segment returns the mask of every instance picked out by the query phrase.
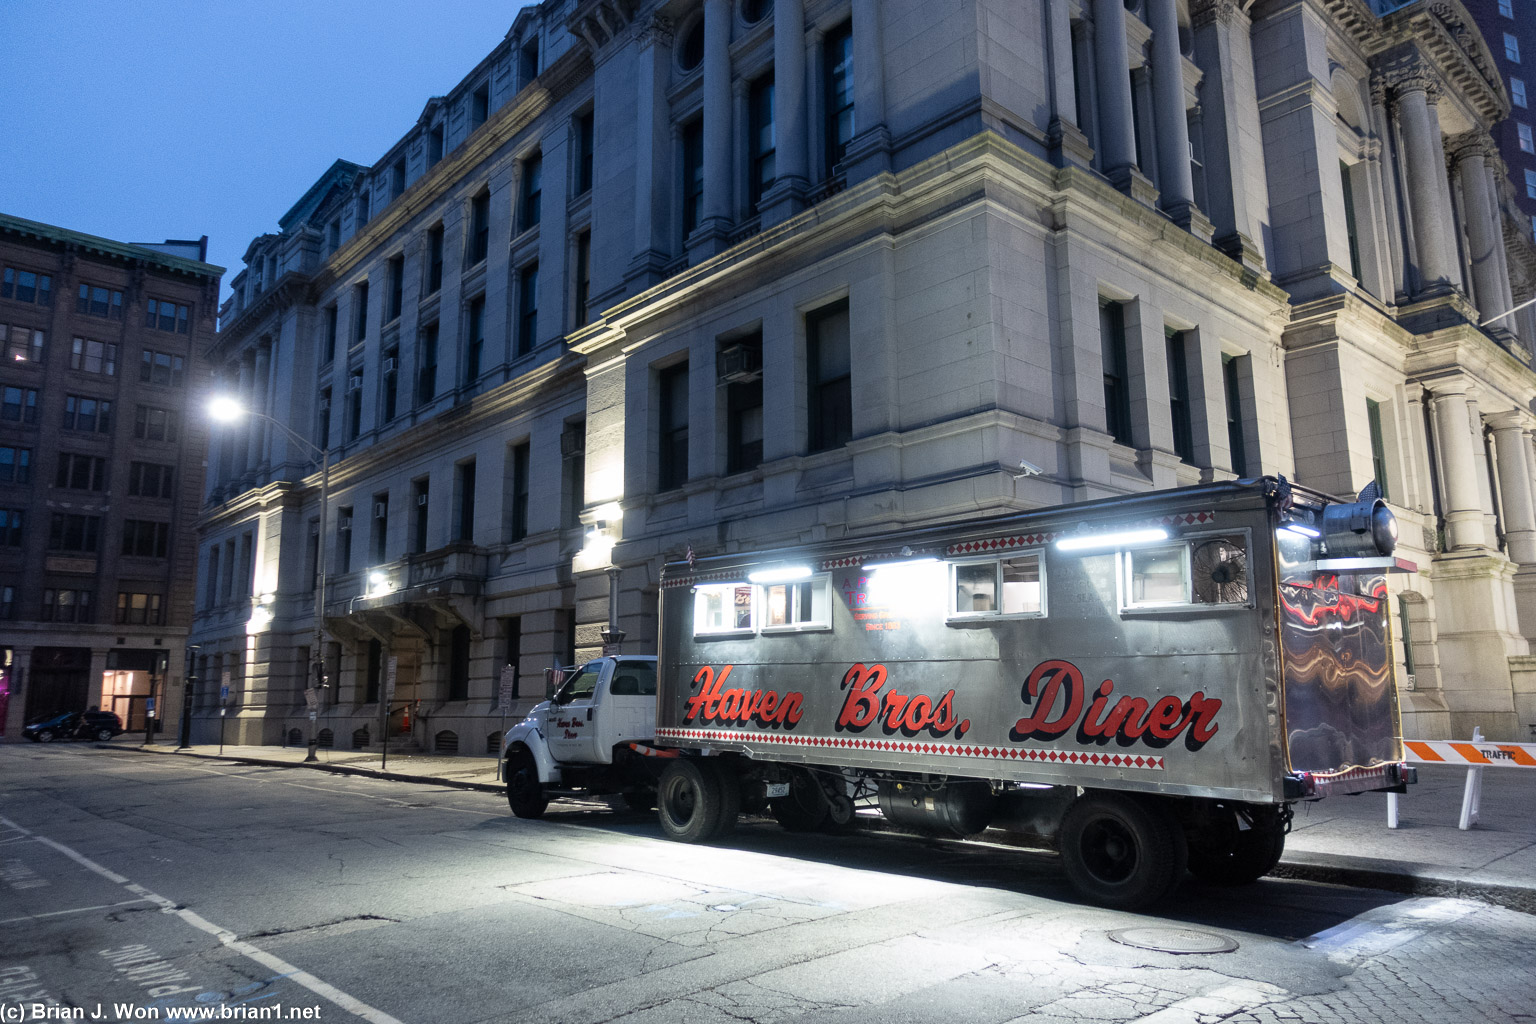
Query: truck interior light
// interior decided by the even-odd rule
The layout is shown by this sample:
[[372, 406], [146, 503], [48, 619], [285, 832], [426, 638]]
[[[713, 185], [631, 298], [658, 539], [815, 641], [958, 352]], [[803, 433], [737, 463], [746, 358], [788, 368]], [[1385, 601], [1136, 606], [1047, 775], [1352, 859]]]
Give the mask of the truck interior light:
[[1057, 549], [1065, 551], [1073, 551], [1109, 548], [1162, 541], [1168, 538], [1167, 530], [1160, 528], [1143, 529], [1120, 531], [1062, 538], [1056, 542]]
[[1286, 524], [1281, 528], [1288, 532], [1311, 539], [1317, 538], [1321, 536], [1321, 531], [1309, 526], [1295, 522]]
[[750, 582], [758, 584], [769, 584], [791, 582], [809, 578], [812, 574], [812, 569], [808, 566], [785, 566], [775, 568], [756, 571], [749, 574], [748, 578]]
[[901, 569], [909, 567], [936, 564], [939, 560], [935, 557], [929, 556], [898, 561], [865, 564], [862, 568], [866, 573], [884, 569]]

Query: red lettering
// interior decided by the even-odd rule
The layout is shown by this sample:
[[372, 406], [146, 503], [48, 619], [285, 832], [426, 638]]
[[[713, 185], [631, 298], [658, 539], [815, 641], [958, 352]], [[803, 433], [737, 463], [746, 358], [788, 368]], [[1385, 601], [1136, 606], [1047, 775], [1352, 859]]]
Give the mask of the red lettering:
[[778, 701], [778, 694], [774, 691], [770, 690], [763, 693], [761, 702], [757, 712], [761, 721], [768, 723], [774, 721], [774, 714]]
[[797, 692], [789, 692], [783, 699], [775, 719], [777, 721], [792, 726], [800, 721], [802, 714], [802, 695]]
[[841, 687], [849, 691], [835, 726], [839, 731], [850, 728], [856, 731], [867, 727], [879, 715], [880, 701], [876, 694], [886, 680], [886, 670], [883, 665], [866, 666], [860, 663], [851, 667], [842, 679]]
[[1219, 727], [1214, 720], [1222, 704], [1220, 699], [1207, 698], [1202, 691], [1196, 691], [1189, 699], [1189, 715], [1192, 723], [1187, 743], [1197, 746], [1205, 744], [1215, 735]]
[[1091, 703], [1079, 731], [1084, 737], [1093, 738], [1107, 736], [1111, 733], [1104, 718], [1108, 702], [1108, 697], [1112, 693], [1114, 684], [1107, 678], [1100, 685], [1094, 699]]
[[[1026, 704], [1035, 703], [1034, 714], [1018, 720], [1011, 733], [1011, 738], [1018, 740], [1034, 736], [1055, 737], [1066, 731], [1078, 719], [1083, 697], [1083, 682], [1081, 672], [1069, 662], [1061, 660], [1050, 660], [1037, 665], [1026, 681], [1021, 696]], [[1064, 705], [1054, 720], [1050, 716], [1059, 702]]]
[[1115, 706], [1105, 722], [1106, 735], [1112, 736], [1117, 733], [1128, 738], [1139, 738], [1146, 729], [1146, 719], [1149, 709], [1148, 702], [1142, 698], [1123, 697]]
[[931, 699], [925, 695], [920, 694], [913, 698], [907, 705], [906, 709], [899, 722], [900, 727], [905, 731], [915, 734], [929, 725], [932, 720], [933, 708]]
[[1023, 704], [1034, 707], [1031, 713], [1019, 719], [1009, 736], [1016, 741], [1034, 738], [1047, 740], [1060, 736], [1076, 723], [1076, 740], [1081, 743], [1102, 745], [1112, 740], [1124, 747], [1139, 741], [1154, 749], [1163, 748], [1184, 732], [1186, 748], [1199, 751], [1220, 729], [1216, 721], [1222, 702], [1197, 691], [1185, 701], [1174, 695], [1162, 695], [1149, 704], [1149, 699], [1130, 695], [1114, 699], [1115, 682], [1104, 678], [1083, 711], [1084, 689], [1082, 672], [1070, 662], [1054, 659], [1039, 663], [1030, 674], [1020, 693]]
[[1171, 695], [1167, 695], [1158, 699], [1149, 713], [1147, 721], [1147, 731], [1156, 739], [1167, 741], [1175, 738], [1184, 725], [1184, 703], [1178, 698]]
[[774, 690], [721, 689], [734, 667], [726, 665], [717, 674], [711, 666], [702, 667], [693, 680], [700, 689], [688, 699], [684, 709], [684, 722], [698, 719], [748, 725], [755, 720], [762, 725], [792, 725], [800, 721], [802, 697], [796, 692], [781, 696]]

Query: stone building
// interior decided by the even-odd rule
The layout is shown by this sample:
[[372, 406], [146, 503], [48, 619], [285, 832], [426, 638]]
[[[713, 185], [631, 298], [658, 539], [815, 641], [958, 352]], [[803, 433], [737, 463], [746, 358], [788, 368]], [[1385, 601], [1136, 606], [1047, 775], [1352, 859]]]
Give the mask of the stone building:
[[192, 621], [197, 522], [204, 492], [202, 461], [206, 440], [202, 417], [188, 413], [188, 397], [206, 387], [221, 269], [206, 262], [206, 240], [127, 244], [0, 214], [0, 590], [0, 738], [16, 738], [25, 721], [95, 705], [116, 712], [130, 730], [144, 730], [149, 698], [159, 700], [159, 716], [173, 720], [180, 713], [186, 637]]
[[[628, 650], [654, 649], [658, 572], [666, 559], [789, 544], [1207, 480], [1278, 473], [1341, 494], [1380, 480], [1422, 572], [1392, 580], [1409, 735], [1523, 734], [1536, 719], [1536, 592], [1532, 315], [1479, 325], [1531, 292], [1529, 225], [1511, 221], [1489, 132], [1510, 106], [1485, 44], [1457, 0], [1371, 5], [1359, 0], [960, 0], [549, 0], [520, 14], [503, 41], [372, 166], [336, 163], [249, 253], [222, 315], [216, 374], [267, 417], [213, 440], [196, 633], [204, 678], [229, 678], [239, 735], [267, 742], [304, 735], [320, 525], [327, 550], [321, 738], [337, 745], [376, 743], [383, 722], [434, 749], [494, 750], [502, 718], [543, 695], [542, 669], [596, 652], [604, 629], [622, 629]], [[321, 475], [313, 446], [329, 458], [327, 520], [318, 524]], [[499, 700], [505, 665], [518, 677], [516, 697]]]

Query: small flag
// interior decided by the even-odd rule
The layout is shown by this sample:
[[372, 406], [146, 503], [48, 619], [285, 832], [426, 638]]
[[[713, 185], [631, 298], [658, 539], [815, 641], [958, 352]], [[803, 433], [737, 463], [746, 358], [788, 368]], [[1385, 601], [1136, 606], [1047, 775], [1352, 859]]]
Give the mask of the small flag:
[[694, 550], [690, 542], [687, 548], [686, 554], [686, 558], [691, 570], [695, 567], [696, 558]]

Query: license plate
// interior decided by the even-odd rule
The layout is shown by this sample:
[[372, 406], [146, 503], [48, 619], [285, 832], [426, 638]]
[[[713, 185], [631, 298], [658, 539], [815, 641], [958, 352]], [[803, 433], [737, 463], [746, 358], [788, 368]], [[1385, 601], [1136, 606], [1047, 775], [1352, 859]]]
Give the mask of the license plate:
[[789, 783], [769, 783], [765, 785], [766, 797], [770, 799], [775, 798], [780, 798], [788, 796], [790, 788]]

